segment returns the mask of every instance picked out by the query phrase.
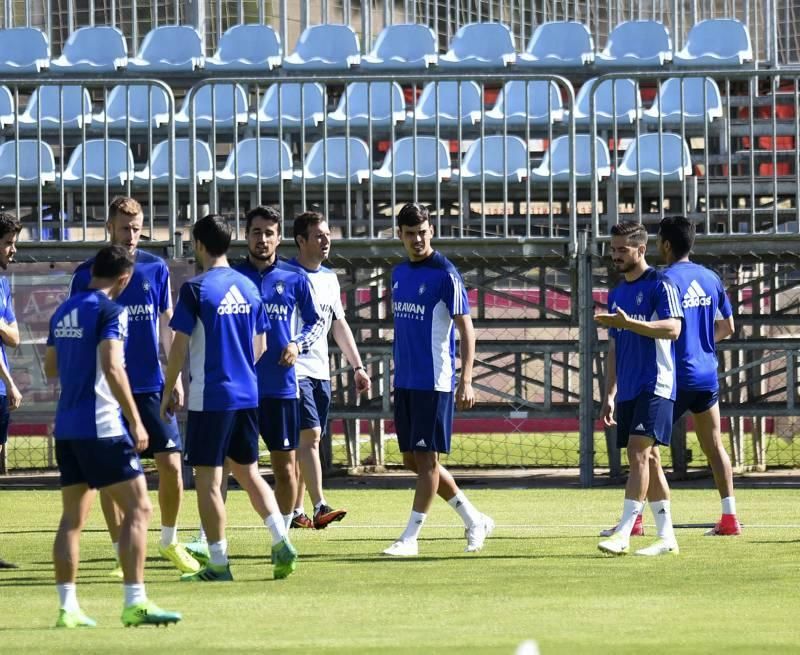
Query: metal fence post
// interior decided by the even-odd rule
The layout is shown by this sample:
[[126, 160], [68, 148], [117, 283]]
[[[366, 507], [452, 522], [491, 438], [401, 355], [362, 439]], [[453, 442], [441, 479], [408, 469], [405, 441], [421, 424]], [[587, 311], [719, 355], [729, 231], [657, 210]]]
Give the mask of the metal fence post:
[[593, 485], [594, 452], [594, 424], [593, 377], [593, 349], [594, 341], [592, 281], [592, 257], [587, 232], [581, 232], [578, 236], [577, 264], [579, 315], [579, 341], [580, 395], [579, 415], [580, 445], [579, 462], [581, 487], [587, 488]]

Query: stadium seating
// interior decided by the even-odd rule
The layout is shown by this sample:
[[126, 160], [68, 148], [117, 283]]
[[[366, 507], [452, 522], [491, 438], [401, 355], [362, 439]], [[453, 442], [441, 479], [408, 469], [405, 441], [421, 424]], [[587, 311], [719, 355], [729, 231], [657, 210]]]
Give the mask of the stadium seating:
[[81, 129], [83, 124], [90, 125], [92, 120], [92, 108], [90, 95], [86, 88], [74, 85], [43, 85], [33, 91], [23, 112], [19, 117], [20, 130], [35, 131], [39, 122], [42, 131], [51, 131], [61, 129], [68, 130]]
[[524, 128], [527, 123], [533, 126], [541, 126], [561, 121], [563, 117], [563, 108], [558, 86], [555, 82], [539, 81], [526, 82], [517, 80], [507, 82], [501, 91], [493, 108], [485, 113], [484, 117], [487, 125], [502, 127], [504, 120], [508, 127], [519, 128]]
[[349, 120], [350, 127], [363, 128], [368, 127], [371, 115], [372, 126], [376, 128], [388, 127], [404, 120], [406, 116], [405, 101], [402, 89], [398, 83], [380, 82], [373, 83], [355, 82], [348, 85], [345, 93], [342, 97], [336, 110], [328, 115], [328, 127], [344, 127]]
[[436, 36], [431, 28], [425, 25], [413, 24], [395, 24], [386, 26], [379, 35], [370, 53], [362, 57], [360, 64], [363, 69], [383, 71], [406, 71], [423, 70], [438, 62]]
[[0, 144], [0, 186], [7, 187], [14, 187], [17, 183], [21, 186], [36, 186], [55, 181], [55, 159], [51, 147], [45, 142], [33, 139], [27, 140], [10, 140]]
[[611, 163], [609, 150], [605, 140], [595, 136], [595, 166], [592, 165], [591, 148], [591, 136], [587, 134], [575, 134], [575, 155], [574, 164], [570, 161], [569, 150], [569, 135], [560, 136], [553, 140], [540, 165], [531, 171], [532, 181], [548, 182], [552, 176], [553, 183], [568, 183], [571, 170], [575, 172], [576, 184], [589, 184], [595, 175], [598, 181], [609, 176], [611, 172]]
[[[393, 182], [397, 185], [410, 185], [416, 183], [420, 185], [430, 185], [450, 179], [451, 171], [449, 156], [446, 142], [430, 136], [419, 136], [415, 137], [404, 137], [396, 141], [392, 149], [387, 154], [380, 169], [373, 172], [373, 181], [376, 186], [390, 186]], [[416, 162], [414, 150], [416, 146]]]
[[669, 33], [666, 27], [660, 22], [651, 20], [637, 20], [622, 22], [614, 28], [608, 38], [608, 42], [603, 51], [597, 54], [594, 64], [598, 68], [628, 68], [633, 70], [645, 68], [660, 67], [672, 59], [672, 45]]
[[294, 52], [284, 58], [283, 67], [289, 70], [297, 70], [306, 72], [332, 70], [346, 70], [360, 63], [360, 49], [357, 35], [350, 26], [337, 24], [321, 24], [307, 27], [299, 37]]
[[590, 32], [587, 26], [582, 23], [571, 21], [546, 22], [539, 25], [534, 32], [528, 45], [526, 52], [518, 55], [515, 64], [520, 67], [551, 69], [556, 68], [580, 68], [594, 61], [594, 43]]
[[237, 143], [235, 148], [228, 157], [223, 169], [217, 173], [217, 181], [221, 186], [230, 187], [235, 186], [238, 172], [238, 183], [241, 188], [251, 188], [259, 186], [276, 186], [282, 181], [292, 179], [292, 154], [288, 143], [274, 138], [261, 137], [258, 141], [254, 138], [247, 138]]
[[[186, 138], [175, 138], [175, 183], [177, 188], [186, 188], [194, 184], [202, 184], [212, 179], [213, 173], [213, 161], [210, 149], [207, 143], [198, 139], [194, 141], [195, 167], [195, 175], [192, 179], [190, 139]], [[154, 147], [149, 162], [142, 171], [135, 173], [135, 183], [139, 186], [146, 187], [152, 180], [153, 186], [168, 186], [170, 177], [169, 158], [169, 142], [165, 140], [160, 142]]]
[[[465, 125], [474, 125], [480, 121], [482, 101], [480, 87], [473, 81], [444, 81], [442, 82], [429, 82], [424, 87], [413, 113], [414, 118], [419, 126], [434, 128], [438, 120], [440, 127], [453, 127], [461, 123]], [[459, 109], [459, 94], [461, 99], [461, 105]], [[438, 107], [437, 104], [437, 89], [438, 91]]]
[[471, 143], [463, 159], [460, 170], [457, 175], [465, 185], [479, 185], [483, 183], [488, 187], [502, 186], [506, 183], [519, 183], [528, 176], [528, 150], [525, 141], [516, 136], [505, 135], [491, 135], [477, 139]]
[[255, 73], [269, 71], [281, 65], [282, 51], [279, 35], [269, 26], [260, 24], [239, 24], [230, 28], [221, 36], [217, 52], [205, 60], [205, 68], [210, 71], [229, 73]]
[[175, 123], [177, 128], [188, 131], [191, 126], [192, 108], [194, 112], [194, 123], [196, 130], [207, 131], [213, 127], [217, 129], [231, 129], [237, 125], [248, 123], [248, 104], [246, 91], [241, 85], [225, 83], [210, 83], [199, 87], [186, 96], [180, 110], [175, 117]]
[[344, 187], [348, 182], [352, 185], [359, 185], [370, 177], [369, 151], [366, 143], [359, 138], [353, 137], [334, 136], [327, 139], [327, 149], [323, 140], [315, 142], [306, 157], [302, 172], [294, 172], [295, 184], [322, 185], [326, 183], [330, 187]]
[[644, 111], [645, 123], [657, 127], [660, 119], [662, 127], [679, 128], [682, 124], [690, 126], [710, 123], [723, 116], [722, 100], [718, 86], [712, 78], [690, 78], [669, 78], [663, 84], [651, 107]]
[[324, 87], [316, 83], [282, 83], [271, 85], [265, 92], [257, 112], [250, 115], [249, 121], [250, 127], [256, 127], [257, 121], [262, 131], [277, 131], [280, 123], [283, 129], [297, 130], [303, 128], [315, 128], [324, 120], [326, 103]]
[[61, 177], [66, 187], [82, 187], [85, 181], [86, 187], [102, 187], [106, 185], [106, 180], [110, 187], [122, 186], [133, 176], [134, 168], [134, 162], [131, 150], [124, 141], [116, 139], [92, 139], [78, 145], [72, 153]]
[[154, 130], [166, 124], [170, 121], [169, 102], [167, 92], [159, 86], [135, 85], [120, 85], [114, 87], [108, 96], [106, 109], [95, 114], [92, 120], [96, 127], [103, 128], [103, 124], [107, 123], [109, 130], [127, 129], [136, 130], [145, 130], [150, 124]]
[[126, 67], [128, 62], [127, 55], [127, 47], [123, 34], [118, 28], [109, 26], [86, 26], [78, 29], [71, 33], [64, 46], [62, 55], [50, 62], [50, 68], [52, 72], [72, 74], [113, 72]]
[[154, 28], [146, 35], [139, 49], [137, 56], [128, 60], [128, 69], [135, 72], [154, 73], [190, 72], [203, 67], [204, 61], [201, 38], [193, 27], [186, 25], [165, 25]]
[[638, 139], [633, 141], [626, 151], [616, 173], [620, 183], [634, 183], [638, 180], [643, 184], [665, 182], [665, 183], [681, 181], [692, 174], [691, 157], [688, 145], [679, 134], [667, 133], [639, 134]]
[[595, 83], [598, 78], [592, 78], [582, 85], [575, 102], [575, 116], [576, 124], [585, 127], [591, 125], [591, 94], [595, 94], [595, 113], [597, 127], [609, 128], [615, 123], [619, 126], [632, 125], [642, 116], [642, 104], [639, 90], [635, 81], [628, 79], [609, 79], [601, 81], [599, 85]]
[[738, 20], [728, 19], [711, 19], [702, 21], [693, 26], [688, 34], [686, 43], [683, 49], [674, 56], [673, 62], [676, 67], [740, 66], [745, 63], [753, 61], [753, 53], [749, 34], [746, 26]]
[[447, 69], [502, 68], [514, 63], [516, 55], [513, 35], [507, 26], [501, 23], [489, 22], [464, 24], [456, 33], [451, 41], [448, 52], [440, 56], [438, 63], [440, 68]]
[[14, 98], [10, 90], [5, 86], [0, 86], [0, 129], [13, 125], [16, 119], [16, 110]]
[[27, 27], [18, 27], [0, 30], [0, 73], [17, 74], [37, 73], [49, 67], [49, 46], [46, 35], [38, 29]]

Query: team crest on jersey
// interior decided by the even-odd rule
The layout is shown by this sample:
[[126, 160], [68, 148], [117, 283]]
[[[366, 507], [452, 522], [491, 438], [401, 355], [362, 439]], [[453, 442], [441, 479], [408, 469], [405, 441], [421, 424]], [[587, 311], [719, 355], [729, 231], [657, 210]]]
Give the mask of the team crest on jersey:
[[395, 281], [392, 288], [394, 292], [395, 291], [398, 290], [399, 286], [399, 283], [396, 281]]
[[151, 286], [150, 282], [146, 279], [144, 279], [142, 284], [142, 288], [145, 293], [149, 292], [151, 288]]
[[617, 311], [618, 306], [616, 302], [613, 302], [610, 309], [612, 313]]
[[274, 286], [275, 292], [281, 295], [284, 293], [285, 287], [284, 282], [282, 281], [277, 281]]
[[422, 283], [419, 287], [418, 291], [419, 295], [423, 295], [424, 294], [426, 290], [426, 286], [425, 283]]
[[641, 292], [639, 292], [636, 297], [636, 302], [637, 306], [641, 304], [643, 300], [643, 293]]

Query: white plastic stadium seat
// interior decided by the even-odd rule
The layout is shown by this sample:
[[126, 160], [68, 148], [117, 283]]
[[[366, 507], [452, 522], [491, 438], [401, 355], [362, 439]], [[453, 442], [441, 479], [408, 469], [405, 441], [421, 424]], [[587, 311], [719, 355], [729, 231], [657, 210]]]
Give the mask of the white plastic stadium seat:
[[113, 139], [92, 139], [78, 145], [70, 157], [62, 177], [65, 187], [82, 187], [85, 181], [87, 187], [100, 187], [105, 186], [107, 181], [109, 186], [122, 186], [133, 176], [134, 164], [132, 152], [124, 141]]
[[51, 131], [60, 129], [69, 130], [81, 129], [83, 124], [91, 125], [92, 117], [91, 99], [87, 88], [75, 85], [44, 85], [34, 90], [30, 97], [23, 113], [19, 118], [20, 128], [27, 131], [35, 131], [38, 123], [43, 131]]
[[224, 168], [217, 173], [217, 181], [221, 186], [234, 187], [237, 179], [241, 188], [253, 188], [259, 186], [277, 186], [280, 182], [292, 179], [292, 154], [288, 143], [275, 138], [261, 137], [260, 142], [253, 138], [248, 138], [239, 142], [236, 147], [229, 155]]
[[316, 127], [324, 120], [326, 100], [323, 86], [317, 83], [284, 83], [273, 84], [266, 90], [257, 112], [250, 115], [249, 122], [251, 127], [256, 128], [257, 118], [261, 130], [277, 131], [280, 122], [283, 129], [299, 129], [304, 126], [308, 129]]
[[569, 152], [569, 135], [560, 136], [553, 140], [540, 165], [531, 171], [531, 181], [548, 182], [552, 176], [553, 183], [568, 183], [573, 169], [577, 184], [589, 184], [592, 180], [592, 176], [596, 175], [598, 181], [609, 176], [611, 172], [610, 155], [608, 147], [605, 141], [599, 137], [595, 137], [595, 166], [592, 165], [591, 148], [591, 135], [585, 134], [575, 134], [575, 156], [574, 163], [570, 161]]
[[575, 102], [575, 119], [577, 125], [586, 126], [591, 125], [591, 94], [595, 94], [595, 106], [596, 124], [600, 127], [611, 127], [615, 122], [620, 126], [633, 125], [642, 116], [642, 103], [640, 93], [635, 81], [628, 79], [606, 79], [595, 85], [596, 78], [592, 78], [584, 83], [579, 92]]
[[[306, 158], [302, 172], [294, 172], [295, 184], [301, 184], [304, 176], [306, 184], [319, 185], [326, 183], [330, 186], [344, 187], [349, 180], [351, 185], [360, 185], [370, 177], [369, 154], [367, 144], [357, 137], [328, 137], [326, 149], [323, 141], [318, 141], [313, 144]], [[325, 160], [327, 155], [327, 169]]]
[[528, 151], [526, 143], [520, 138], [515, 136], [491, 135], [476, 140], [471, 143], [463, 159], [460, 169], [457, 173], [465, 185], [479, 185], [483, 182], [487, 186], [502, 186], [507, 180], [508, 184], [521, 182], [527, 177], [528, 157]]
[[692, 174], [691, 156], [688, 145], [679, 134], [667, 133], [639, 134], [638, 140], [634, 140], [626, 151], [617, 171], [618, 180], [622, 183], [634, 183], [639, 179], [643, 184], [681, 181]]
[[504, 120], [507, 126], [519, 128], [527, 124], [540, 126], [562, 121], [564, 112], [558, 85], [553, 81], [540, 80], [527, 82], [519, 80], [507, 82], [501, 91], [493, 108], [485, 113], [484, 117], [487, 125], [502, 127]]
[[22, 186], [36, 186], [55, 181], [55, 159], [52, 149], [46, 142], [33, 139], [27, 140], [9, 140], [0, 145], [0, 186], [13, 187], [18, 183]]
[[[451, 170], [449, 156], [446, 142], [431, 136], [402, 137], [394, 143], [393, 149], [388, 152], [380, 169], [373, 172], [373, 179], [375, 186], [390, 186], [393, 180], [396, 185], [406, 184], [410, 185], [415, 182], [421, 185], [438, 183], [451, 178]], [[416, 146], [416, 162], [414, 150]]]
[[247, 95], [242, 85], [225, 83], [212, 83], [201, 86], [187, 95], [180, 110], [175, 117], [176, 128], [188, 131], [191, 125], [192, 107], [194, 108], [194, 122], [196, 130], [208, 131], [213, 125], [218, 129], [229, 129], [240, 124], [246, 124], [248, 120], [248, 108]]
[[662, 126], [668, 126], [672, 128], [679, 128], [682, 122], [686, 125], [704, 125], [724, 116], [720, 91], [715, 81], [711, 78], [688, 78], [670, 78], [664, 82], [651, 107], [644, 112], [644, 119], [647, 124], [657, 126], [660, 118]]
[[[419, 126], [433, 128], [438, 120], [439, 125], [445, 127], [455, 127], [460, 122], [465, 125], [474, 125], [480, 121], [481, 115], [481, 89], [474, 81], [443, 81], [441, 82], [430, 82], [425, 85], [413, 113]], [[460, 109], [458, 98], [460, 93], [461, 99]], [[413, 122], [409, 119], [409, 125]]]
[[348, 85], [345, 93], [341, 98], [337, 109], [328, 116], [328, 126], [333, 127], [345, 127], [348, 119], [351, 127], [365, 128], [371, 123], [373, 127], [388, 127], [404, 120], [406, 116], [405, 101], [402, 89], [397, 82], [355, 82]]
[[[177, 187], [186, 188], [191, 184], [202, 184], [212, 179], [213, 167], [211, 152], [208, 143], [195, 139], [195, 176], [192, 180], [190, 154], [190, 140], [186, 138], [175, 138], [175, 182]], [[169, 161], [169, 142], [165, 140], [155, 145], [149, 162], [142, 171], [135, 173], [135, 182], [138, 186], [147, 187], [151, 179], [154, 186], [168, 186], [170, 174]]]

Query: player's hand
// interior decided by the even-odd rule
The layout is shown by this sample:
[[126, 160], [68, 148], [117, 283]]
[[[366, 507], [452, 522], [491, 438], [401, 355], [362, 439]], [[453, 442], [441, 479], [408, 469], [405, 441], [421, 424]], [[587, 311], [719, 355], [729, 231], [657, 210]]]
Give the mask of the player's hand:
[[355, 379], [356, 389], [359, 394], [364, 393], [368, 393], [371, 388], [371, 380], [369, 376], [363, 368], [359, 368], [359, 369], [355, 371]]
[[296, 362], [299, 355], [299, 348], [295, 342], [290, 342], [284, 349], [281, 355], [281, 357], [278, 363], [282, 366], [289, 367], [293, 366]]
[[162, 396], [160, 411], [160, 416], [163, 421], [169, 423], [170, 423], [175, 412], [174, 389], [168, 394], [164, 393]]
[[462, 380], [459, 384], [456, 393], [456, 405], [459, 410], [467, 410], [472, 408], [475, 404], [475, 397], [473, 388], [471, 383]]
[[8, 398], [8, 405], [9, 411], [13, 411], [20, 407], [22, 400], [22, 395], [18, 388], [13, 383], [7, 388]]
[[604, 327], [608, 328], [625, 329], [629, 323], [629, 317], [622, 308], [617, 308], [616, 313], [599, 313], [594, 316], [595, 321]]
[[139, 453], [143, 452], [148, 446], [149, 440], [148, 435], [142, 423], [138, 423], [135, 425], [130, 427], [130, 432], [134, 441], [136, 452]]
[[172, 405], [171, 406], [171, 412], [173, 415], [175, 411], [180, 409], [184, 406], [185, 394], [181, 379], [179, 377], [171, 394]]
[[606, 399], [603, 403], [601, 411], [601, 417], [605, 426], [610, 427], [616, 425], [616, 422], [614, 418], [614, 414], [615, 402], [610, 399]]

